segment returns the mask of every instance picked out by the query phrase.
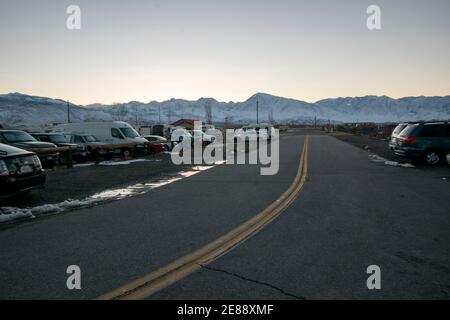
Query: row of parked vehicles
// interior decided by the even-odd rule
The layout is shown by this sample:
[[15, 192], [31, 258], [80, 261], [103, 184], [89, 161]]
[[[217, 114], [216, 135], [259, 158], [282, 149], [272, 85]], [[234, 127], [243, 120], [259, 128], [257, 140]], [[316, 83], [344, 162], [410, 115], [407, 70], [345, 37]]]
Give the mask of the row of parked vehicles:
[[[61, 124], [53, 127], [50, 132], [42, 132], [30, 133], [18, 130], [0, 130], [0, 199], [22, 192], [27, 192], [33, 188], [43, 186], [45, 182], [44, 168], [51, 168], [56, 165], [65, 163], [67, 157], [60, 155], [61, 150], [71, 150], [72, 159], [80, 164], [93, 158], [94, 149], [98, 156], [108, 160], [117, 154], [128, 156], [133, 151], [140, 148], [150, 148], [153, 153], [157, 153], [171, 150], [174, 144], [186, 139], [192, 142], [198, 138], [205, 144], [213, 143], [217, 137], [213, 134], [208, 134], [199, 129], [190, 131], [180, 127], [171, 128], [174, 129], [182, 129], [176, 142], [155, 134], [140, 136], [129, 123], [118, 121], [111, 122], [93, 122]], [[252, 140], [262, 136], [270, 140], [274, 131], [272, 125], [256, 124], [241, 128], [236, 132], [235, 140]]]
[[409, 123], [399, 123], [393, 131], [389, 143], [390, 149], [394, 151], [396, 155], [409, 158], [415, 160], [419, 160], [423, 161], [429, 165], [436, 165], [446, 162], [450, 164], [450, 123], [446, 122], [411, 122]]
[[[157, 153], [171, 149], [171, 144], [165, 138], [157, 136], [141, 137], [127, 122], [109, 122], [71, 123], [54, 126], [51, 132], [44, 132], [30, 133], [19, 130], [12, 130], [0, 129], [0, 199], [21, 193], [25, 193], [36, 187], [42, 187], [45, 183], [44, 167], [49, 168], [59, 164], [65, 164], [67, 158], [60, 155], [60, 150], [71, 150], [74, 161], [81, 163], [93, 158], [93, 150], [97, 151], [99, 156], [108, 160], [117, 154], [129, 156], [131, 148], [150, 148], [153, 153]], [[113, 147], [117, 145], [117, 150]], [[124, 145], [128, 147], [118, 147]]]

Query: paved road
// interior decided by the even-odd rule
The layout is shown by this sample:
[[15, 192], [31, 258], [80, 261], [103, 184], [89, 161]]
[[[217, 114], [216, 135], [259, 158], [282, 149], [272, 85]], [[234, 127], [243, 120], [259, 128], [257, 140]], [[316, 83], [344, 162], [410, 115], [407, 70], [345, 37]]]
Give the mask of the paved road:
[[[148, 273], [212, 241], [257, 214], [277, 198], [288, 188], [297, 172], [304, 136], [288, 136], [283, 138], [279, 174], [274, 176], [260, 176], [258, 165], [221, 165], [175, 183], [153, 190], [146, 194], [91, 208], [84, 209], [42, 219], [0, 231], [0, 298], [94, 298], [136, 278]], [[82, 291], [69, 291], [66, 287], [66, 270], [69, 265], [79, 265], [82, 272]]]
[[[206, 299], [267, 298], [271, 299], [358, 298], [450, 298], [450, 222], [448, 210], [450, 206], [450, 184], [420, 170], [389, 167], [368, 161], [367, 153], [334, 138], [322, 135], [312, 135], [310, 139], [309, 162], [309, 179], [299, 197], [279, 218], [256, 235], [205, 268], [154, 295], [151, 299]], [[154, 270], [208, 243], [261, 211], [287, 189], [296, 174], [304, 136], [291, 135], [281, 138], [281, 170], [277, 176], [259, 176], [259, 166], [219, 166], [185, 180], [154, 190], [144, 195], [44, 219], [0, 231], [0, 298], [93, 298]], [[366, 266], [378, 264], [382, 271], [382, 290], [373, 292], [366, 289]], [[66, 267], [73, 264], [80, 265], [82, 272], [82, 291], [66, 290]]]
[[[367, 152], [328, 136], [310, 136], [309, 161], [309, 179], [299, 197], [283, 215], [255, 236], [225, 256], [174, 285], [157, 293], [151, 299], [348, 299], [450, 299], [450, 184], [431, 174], [415, 169], [397, 168], [369, 162]], [[381, 290], [369, 291], [366, 286], [366, 268], [370, 265], [378, 265], [381, 269]]]

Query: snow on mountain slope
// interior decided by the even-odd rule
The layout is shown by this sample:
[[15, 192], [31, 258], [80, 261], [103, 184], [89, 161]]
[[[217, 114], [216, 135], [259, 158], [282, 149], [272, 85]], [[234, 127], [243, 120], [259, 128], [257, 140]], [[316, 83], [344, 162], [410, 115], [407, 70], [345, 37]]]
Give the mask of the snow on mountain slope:
[[[450, 96], [438, 97], [409, 97], [398, 99], [382, 96], [349, 97], [345, 98], [327, 99], [312, 103], [270, 95], [259, 93], [242, 102], [220, 102], [211, 98], [202, 98], [196, 101], [191, 101], [180, 99], [173, 99], [162, 102], [153, 101], [148, 103], [133, 101], [123, 104], [78, 106], [70, 104], [70, 120], [74, 122], [82, 121], [121, 120], [142, 123], [167, 122], [172, 122], [180, 118], [191, 118], [205, 120], [205, 108], [211, 108], [214, 122], [223, 122], [226, 118], [230, 121], [243, 123], [254, 122], [256, 118], [256, 105], [258, 100], [260, 121], [268, 121], [271, 113], [275, 122], [284, 123], [313, 123], [315, 115], [319, 123], [329, 120], [343, 122], [391, 122], [442, 119], [450, 120]], [[31, 96], [18, 93], [0, 95], [0, 123], [4, 126], [38, 126], [55, 123], [63, 123], [67, 121], [67, 103], [63, 100]]]

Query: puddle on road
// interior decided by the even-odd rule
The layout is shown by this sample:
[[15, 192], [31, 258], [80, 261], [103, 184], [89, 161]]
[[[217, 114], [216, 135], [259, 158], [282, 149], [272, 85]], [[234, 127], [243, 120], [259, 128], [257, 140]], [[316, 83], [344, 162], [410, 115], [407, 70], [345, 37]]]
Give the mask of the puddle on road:
[[170, 174], [164, 177], [155, 179], [149, 182], [139, 183], [123, 188], [112, 189], [103, 191], [82, 199], [68, 199], [62, 202], [55, 204], [47, 204], [29, 208], [5, 207], [0, 207], [0, 223], [10, 223], [16, 221], [35, 218], [39, 216], [50, 215], [59, 213], [74, 209], [96, 205], [106, 202], [119, 200], [138, 195], [144, 194], [152, 190], [189, 177], [217, 166], [225, 162], [218, 162], [214, 165], [208, 166], [195, 166], [190, 170], [179, 172], [175, 174]]

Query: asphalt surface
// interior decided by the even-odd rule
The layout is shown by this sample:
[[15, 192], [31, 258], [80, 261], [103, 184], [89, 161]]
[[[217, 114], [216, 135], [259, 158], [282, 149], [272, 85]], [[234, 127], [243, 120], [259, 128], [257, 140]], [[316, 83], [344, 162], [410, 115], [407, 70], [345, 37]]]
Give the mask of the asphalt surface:
[[[153, 295], [151, 299], [446, 299], [450, 298], [450, 199], [450, 184], [418, 169], [392, 167], [369, 162], [367, 152], [328, 136], [310, 136], [309, 161], [309, 178], [299, 197], [277, 220], [237, 248], [200, 271]], [[378, 265], [381, 270], [381, 290], [368, 290], [366, 284], [367, 277], [366, 270], [369, 265]]]
[[[281, 141], [283, 146], [280, 157], [280, 172], [273, 176], [261, 176], [257, 165], [221, 165], [180, 181], [152, 190], [146, 194], [98, 206], [40, 219], [35, 222], [29, 222], [4, 230], [0, 230], [0, 299], [71, 299], [94, 298], [115, 288], [150, 272], [212, 241], [255, 215], [266, 207], [285, 191], [293, 180], [297, 172], [304, 136], [285, 136]], [[82, 275], [82, 290], [69, 291], [66, 287], [68, 265], [79, 265]]]
[[[449, 182], [419, 169], [391, 167], [369, 161], [367, 152], [329, 136], [311, 134], [309, 150], [309, 177], [297, 200], [277, 219], [254, 236], [201, 270], [150, 297], [154, 299], [325, 299], [356, 298], [360, 299], [417, 298], [449, 299], [450, 295], [450, 201]], [[206, 244], [250, 218], [266, 207], [288, 188], [295, 176], [304, 139], [303, 135], [290, 134], [281, 138], [280, 173], [274, 176], [259, 176], [259, 167], [254, 165], [221, 165], [191, 177], [151, 191], [147, 194], [42, 219], [0, 231], [0, 299], [94, 298], [156, 269]], [[381, 267], [382, 290], [368, 290], [366, 286], [366, 267], [374, 264]], [[82, 276], [82, 290], [67, 290], [66, 285], [68, 265], [80, 265]]]

